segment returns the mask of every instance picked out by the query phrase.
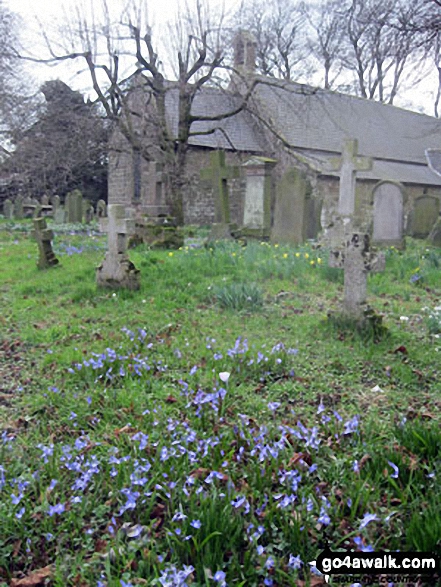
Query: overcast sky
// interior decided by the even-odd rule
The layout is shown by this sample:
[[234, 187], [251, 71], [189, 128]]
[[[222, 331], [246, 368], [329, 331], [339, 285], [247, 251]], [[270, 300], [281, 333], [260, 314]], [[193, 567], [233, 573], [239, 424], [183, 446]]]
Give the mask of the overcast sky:
[[[10, 10], [20, 15], [23, 20], [22, 36], [26, 47], [36, 54], [41, 54], [42, 50], [39, 46], [42, 36], [39, 27], [41, 22], [49, 37], [57, 39], [57, 24], [65, 21], [69, 14], [73, 15], [76, 8], [83, 2], [89, 5], [89, 0], [3, 0]], [[33, 64], [31, 70], [38, 84], [50, 79], [61, 79], [75, 89], [86, 92], [89, 85], [89, 77], [85, 74], [79, 75], [80, 63], [69, 62], [69, 65], [58, 66], [54, 68]], [[433, 95], [437, 87], [437, 74], [434, 66], [432, 72], [427, 78], [424, 84], [400, 97], [400, 101], [396, 101], [397, 105], [418, 110], [424, 109], [427, 114], [433, 114]], [[178, 7], [184, 8], [186, 0], [146, 0], [149, 12], [149, 21], [153, 23], [163, 36], [165, 33], [165, 22], [172, 19]], [[240, 0], [208, 0], [210, 4], [215, 5], [223, 4], [227, 11], [239, 4]], [[108, 0], [109, 7], [116, 14], [120, 13], [127, 0]], [[95, 0], [94, 6], [98, 7], [102, 2]], [[196, 0], [188, 0], [190, 6]]]

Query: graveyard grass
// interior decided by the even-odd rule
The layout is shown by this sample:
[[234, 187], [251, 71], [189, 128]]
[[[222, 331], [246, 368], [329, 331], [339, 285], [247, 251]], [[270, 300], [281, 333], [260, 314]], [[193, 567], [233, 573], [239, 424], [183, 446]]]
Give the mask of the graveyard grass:
[[142, 246], [128, 252], [141, 274], [141, 290], [133, 292], [96, 289], [95, 269], [105, 254], [104, 236], [72, 226], [55, 226], [54, 250], [61, 264], [41, 272], [36, 268], [37, 247], [31, 238], [31, 222], [0, 222], [1, 325], [0, 402], [0, 585], [90, 586], [167, 585], [305, 586], [323, 584], [308, 564], [321, 552], [325, 537], [334, 550], [439, 551], [441, 543], [440, 476], [441, 251], [408, 239], [406, 251], [388, 250], [385, 272], [369, 276], [369, 301], [387, 328], [360, 331], [335, 317], [327, 319], [342, 298], [342, 272], [327, 266], [327, 251], [306, 246], [294, 248], [257, 243], [219, 243], [208, 248], [192, 248], [191, 242], [178, 251], [150, 251]]

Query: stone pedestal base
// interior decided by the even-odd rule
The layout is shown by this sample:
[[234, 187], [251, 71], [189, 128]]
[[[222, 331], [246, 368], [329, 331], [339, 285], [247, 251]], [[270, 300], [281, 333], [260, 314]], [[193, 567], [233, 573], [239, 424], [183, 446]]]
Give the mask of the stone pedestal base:
[[140, 280], [139, 271], [125, 254], [121, 253], [116, 255], [111, 255], [108, 251], [102, 264], [96, 269], [96, 275], [97, 285], [101, 287], [112, 288], [124, 288], [137, 291], [140, 287]]

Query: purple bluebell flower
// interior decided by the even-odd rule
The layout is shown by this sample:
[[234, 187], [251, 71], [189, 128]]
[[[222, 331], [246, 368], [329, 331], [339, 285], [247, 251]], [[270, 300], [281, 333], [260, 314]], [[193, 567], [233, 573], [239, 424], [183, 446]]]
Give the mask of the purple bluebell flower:
[[378, 518], [376, 514], [365, 513], [363, 519], [360, 524], [359, 527], [360, 530], [367, 526], [370, 522], [378, 520]]
[[61, 503], [59, 503], [53, 506], [49, 506], [48, 512], [47, 512], [49, 516], [52, 516], [56, 514], [62, 514], [65, 510], [65, 505]]
[[299, 554], [295, 557], [291, 554], [289, 558], [288, 567], [293, 570], [300, 569], [303, 564], [302, 560], [301, 559]]
[[399, 477], [399, 470], [398, 466], [391, 462], [392, 461], [387, 461], [388, 463], [392, 468], [394, 472], [389, 476], [392, 476], [390, 477], [395, 479]]
[[195, 519], [190, 522], [190, 524], [193, 528], [197, 529], [201, 528], [202, 524], [200, 521], [200, 520]]

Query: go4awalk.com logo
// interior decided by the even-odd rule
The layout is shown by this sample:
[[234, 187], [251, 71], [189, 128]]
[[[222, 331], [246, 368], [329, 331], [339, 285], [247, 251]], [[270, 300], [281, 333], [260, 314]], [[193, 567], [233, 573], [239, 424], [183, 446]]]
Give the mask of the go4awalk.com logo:
[[[432, 553], [402, 552], [375, 552], [363, 553], [333, 552], [327, 547], [317, 558], [317, 560], [309, 563], [314, 572], [315, 568], [323, 577], [326, 583], [331, 584], [336, 575], [342, 576], [346, 575], [357, 576], [393, 575], [402, 579], [406, 576], [420, 576], [431, 577], [435, 582], [440, 572], [440, 557]], [[369, 581], [362, 584], [373, 584]]]

